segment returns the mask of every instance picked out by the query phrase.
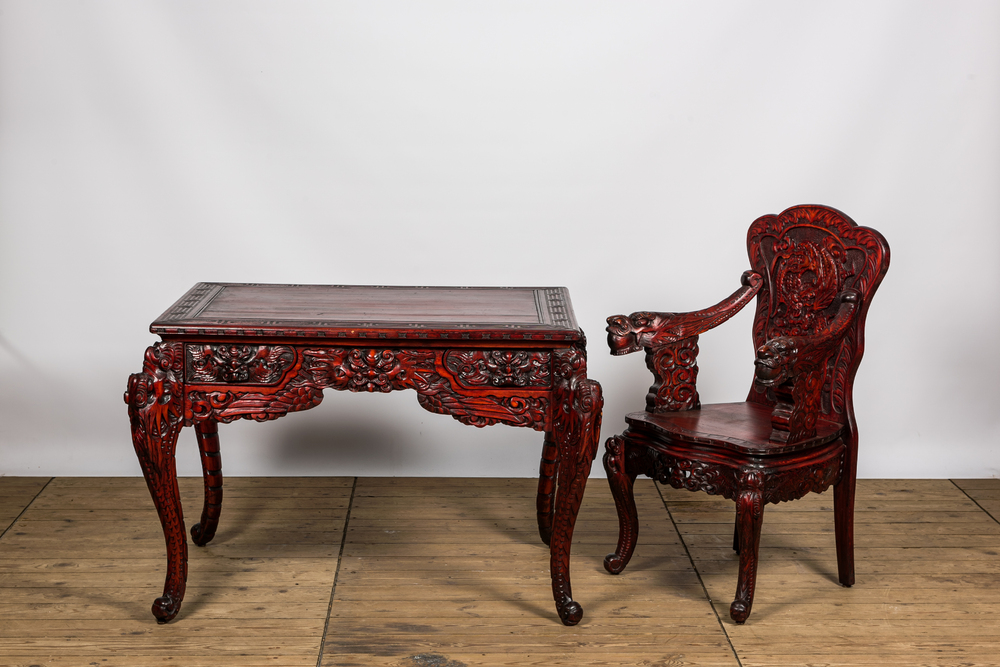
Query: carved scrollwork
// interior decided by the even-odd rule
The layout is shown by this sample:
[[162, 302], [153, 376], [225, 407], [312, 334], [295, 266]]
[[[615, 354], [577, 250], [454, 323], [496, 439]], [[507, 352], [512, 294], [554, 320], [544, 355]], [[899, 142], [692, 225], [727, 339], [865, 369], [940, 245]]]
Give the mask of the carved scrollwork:
[[800, 498], [811, 492], [820, 493], [828, 488], [839, 479], [843, 464], [843, 447], [839, 448], [807, 465], [801, 465], [790, 470], [783, 470], [779, 474], [765, 463], [740, 465], [728, 465], [679, 457], [646, 447], [638, 447], [649, 459], [650, 465], [641, 472], [664, 484], [668, 484], [674, 488], [705, 492], [711, 495], [719, 495], [735, 501], [739, 499], [741, 493], [749, 489], [759, 493], [762, 502], [774, 504]]
[[322, 389], [309, 383], [307, 377], [301, 372], [276, 393], [220, 391], [216, 392], [194, 391], [188, 392], [188, 418], [194, 421], [211, 419], [224, 423], [228, 423], [240, 418], [251, 419], [261, 422], [276, 419], [290, 412], [305, 410], [318, 405], [323, 399]]
[[698, 336], [692, 336], [647, 352], [646, 359], [647, 366], [654, 376], [655, 380], [647, 395], [647, 410], [654, 413], [695, 409], [701, 405], [696, 387], [697, 375]]
[[301, 368], [285, 385], [268, 391], [242, 391], [230, 388], [224, 391], [190, 391], [188, 395], [188, 418], [196, 421], [211, 419], [226, 423], [241, 417], [261, 421], [275, 419], [289, 412], [307, 409], [319, 404], [326, 388], [359, 392], [387, 392], [406, 389], [415, 389], [420, 405], [432, 412], [449, 415], [466, 424], [481, 426], [504, 423], [544, 430], [548, 427], [549, 399], [545, 396], [520, 396], [484, 394], [466, 395], [453, 386], [451, 379], [440, 374], [436, 365], [446, 352], [440, 351], [367, 348], [316, 347], [303, 349]]
[[412, 387], [418, 392], [418, 402], [425, 409], [436, 414], [446, 414], [465, 424], [478, 427], [483, 427], [501, 423], [528, 427], [538, 430], [545, 430], [548, 424], [549, 401], [546, 397], [500, 396], [484, 395], [468, 396], [458, 393], [447, 379], [435, 373], [418, 375]]
[[781, 483], [765, 486], [763, 498], [765, 503], [778, 503], [798, 499], [809, 493], [821, 493], [839, 480], [843, 470], [844, 456], [842, 451], [837, 456], [819, 461], [808, 466], [804, 466], [791, 471], [784, 472], [781, 477]]
[[472, 387], [486, 386], [505, 387], [548, 387], [551, 383], [551, 354], [547, 352], [533, 352], [514, 350], [493, 350], [491, 351], [449, 351], [444, 358], [445, 367], [454, 374], [459, 383]]
[[737, 492], [737, 483], [735, 472], [732, 467], [674, 457], [651, 449], [650, 454], [652, 465], [650, 476], [662, 483], [668, 484], [674, 488], [694, 491], [701, 490], [713, 495], [718, 495], [735, 500]]
[[289, 347], [281, 346], [235, 344], [187, 344], [187, 378], [189, 383], [219, 383], [276, 384], [281, 380], [287, 370], [292, 367], [295, 361], [294, 351]]

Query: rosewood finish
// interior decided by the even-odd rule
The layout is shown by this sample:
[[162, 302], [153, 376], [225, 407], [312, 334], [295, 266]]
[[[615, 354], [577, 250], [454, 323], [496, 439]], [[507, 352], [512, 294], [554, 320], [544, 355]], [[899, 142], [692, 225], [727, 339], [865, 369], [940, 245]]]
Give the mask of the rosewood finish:
[[[736, 623], [746, 622], [752, 608], [764, 505], [792, 500], [834, 486], [835, 524], [839, 579], [844, 586], [854, 585], [853, 522], [858, 436], [853, 407], [853, 380], [863, 354], [865, 319], [870, 302], [889, 266], [889, 249], [883, 237], [873, 229], [861, 227], [839, 211], [824, 206], [799, 206], [757, 219], [748, 230], [747, 245], [752, 269], [741, 276], [742, 287], [714, 307], [691, 313], [642, 312], [608, 318], [608, 340], [612, 354], [620, 355], [643, 349], [654, 380], [647, 396], [646, 411], [626, 415], [627, 431], [607, 441], [604, 462], [619, 516], [620, 530], [617, 550], [605, 558], [605, 569], [616, 575], [628, 564], [636, 544], [638, 523], [632, 485], [640, 473], [672, 486], [724, 496], [737, 502], [733, 546], [740, 557], [738, 585], [729, 613]], [[701, 405], [696, 387], [698, 336], [733, 316], [756, 296], [753, 342], [757, 349], [755, 379], [745, 403]]]
[[575, 321], [568, 293], [564, 288], [427, 288], [199, 283], [149, 327], [163, 339], [146, 350], [142, 372], [130, 376], [126, 393], [134, 446], [162, 524], [167, 548], [167, 571], [163, 594], [153, 602], [153, 614], [161, 623], [175, 618], [183, 601], [187, 576], [187, 546], [174, 457], [178, 434], [184, 426], [195, 426], [204, 473], [205, 497], [200, 522], [190, 529], [194, 543], [202, 547], [215, 537], [224, 492], [217, 424], [239, 419], [270, 420], [320, 404], [325, 389], [380, 393], [413, 388], [423, 408], [478, 427], [501, 423], [544, 431], [536, 509], [540, 537], [549, 545], [553, 593], [560, 619], [569, 626], [578, 623], [584, 613], [571, 594], [569, 566], [573, 528], [598, 444], [602, 403], [600, 384], [586, 378], [585, 338]]

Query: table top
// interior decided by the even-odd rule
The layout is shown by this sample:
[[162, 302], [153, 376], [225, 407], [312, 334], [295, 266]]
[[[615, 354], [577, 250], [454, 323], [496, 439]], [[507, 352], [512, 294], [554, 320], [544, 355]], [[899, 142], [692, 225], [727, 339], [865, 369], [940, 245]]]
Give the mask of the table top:
[[150, 326], [150, 331], [164, 338], [334, 338], [538, 340], [578, 341], [584, 338], [576, 323], [568, 292], [565, 287], [423, 287], [198, 283]]

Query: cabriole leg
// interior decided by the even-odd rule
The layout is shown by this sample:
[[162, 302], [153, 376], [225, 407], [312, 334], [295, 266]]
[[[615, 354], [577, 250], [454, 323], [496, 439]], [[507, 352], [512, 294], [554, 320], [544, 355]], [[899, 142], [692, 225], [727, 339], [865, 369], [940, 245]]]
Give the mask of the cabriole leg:
[[730, 609], [730, 616], [737, 623], [741, 624], [746, 621], [751, 611], [754, 596], [758, 564], [759, 546], [763, 514], [763, 502], [759, 487], [742, 490], [737, 500], [737, 512], [740, 565], [736, 595]]
[[217, 421], [207, 420], [196, 424], [196, 434], [200, 452], [204, 482], [204, 503], [200, 522], [191, 528], [192, 541], [199, 546], [204, 546], [214, 538], [219, 521], [223, 496], [223, 483], [222, 468]]
[[536, 503], [539, 534], [544, 544], [549, 545], [551, 540], [553, 516], [553, 501], [557, 482], [556, 477], [558, 458], [558, 447], [551, 432], [546, 432], [540, 464], [538, 489]]
[[550, 566], [554, 599], [561, 621], [566, 625], [576, 625], [583, 618], [583, 610], [580, 604], [572, 599], [569, 573], [571, 542], [577, 516], [598, 444], [601, 410], [603, 403], [600, 385], [595, 381], [579, 379], [569, 396], [564, 395], [558, 416], [555, 420], [554, 434], [560, 450], [557, 476], [556, 505], [550, 551]]
[[157, 343], [146, 351], [143, 372], [130, 376], [125, 398], [128, 408], [134, 447], [164, 532], [167, 555], [167, 569], [163, 593], [152, 605], [152, 613], [161, 624], [167, 622], [177, 615], [184, 596], [187, 572], [187, 545], [176, 472], [175, 449], [178, 436], [183, 424], [182, 345], [175, 343]]
[[604, 560], [604, 569], [613, 574], [619, 574], [629, 562], [637, 542], [638, 532], [638, 521], [634, 495], [634, 482], [637, 475], [626, 470], [626, 453], [627, 441], [621, 436], [614, 436], [607, 440], [603, 461], [619, 519], [619, 536], [616, 551], [606, 556]]

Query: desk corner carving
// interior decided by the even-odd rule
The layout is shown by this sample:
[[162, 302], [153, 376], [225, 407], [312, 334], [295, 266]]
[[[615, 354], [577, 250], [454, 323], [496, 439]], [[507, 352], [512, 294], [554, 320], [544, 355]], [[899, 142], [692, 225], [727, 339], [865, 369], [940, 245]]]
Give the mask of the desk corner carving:
[[153, 463], [160, 455], [161, 444], [172, 435], [176, 439], [176, 434], [183, 425], [183, 354], [181, 343], [158, 342], [146, 349], [142, 372], [130, 375], [124, 398], [128, 408], [134, 443], [143, 463]]

